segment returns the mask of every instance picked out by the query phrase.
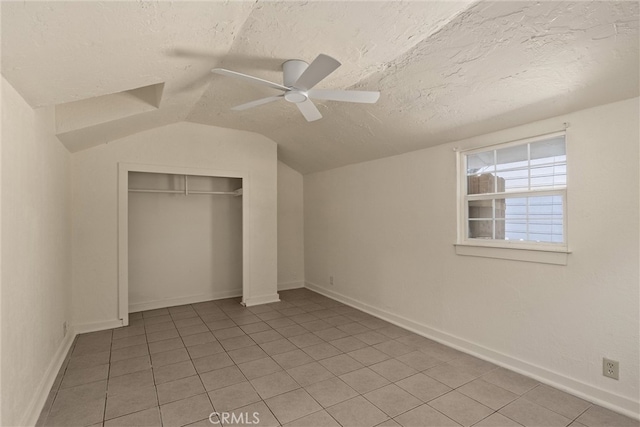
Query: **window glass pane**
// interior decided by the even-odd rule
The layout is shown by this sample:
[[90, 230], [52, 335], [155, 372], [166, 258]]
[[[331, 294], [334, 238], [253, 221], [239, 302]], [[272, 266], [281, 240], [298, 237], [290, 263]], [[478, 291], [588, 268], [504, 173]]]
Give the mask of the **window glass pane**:
[[552, 215], [552, 207], [562, 207], [562, 197], [558, 195], [552, 195], [550, 196], [541, 196], [529, 197], [527, 198], [530, 211], [537, 213], [543, 213], [546, 215]]
[[566, 185], [566, 164], [562, 164], [560, 165], [539, 166], [531, 168], [531, 189], [549, 189], [565, 187]]
[[564, 239], [563, 236], [563, 211], [562, 196], [540, 196], [521, 198], [506, 199], [506, 217], [507, 223], [505, 237], [510, 240], [556, 243], [562, 243]]
[[553, 243], [564, 243], [563, 214], [563, 197], [559, 195], [551, 196], [540, 196], [471, 201], [469, 203], [469, 238], [479, 238], [512, 241]]
[[494, 169], [494, 151], [488, 151], [470, 155], [466, 156], [467, 162], [467, 175], [477, 174], [485, 172], [492, 172]]
[[528, 148], [526, 144], [522, 145], [516, 146], [496, 150], [496, 167], [498, 171], [508, 169], [519, 168], [528, 166]]
[[469, 220], [469, 238], [482, 239], [493, 239], [493, 220]]
[[510, 221], [518, 220], [526, 222], [527, 216], [527, 198], [510, 198], [506, 200], [506, 209], [505, 218]]
[[520, 220], [505, 220], [505, 240], [522, 241], [527, 240], [527, 225], [526, 221]]
[[529, 173], [528, 169], [521, 169], [517, 170], [501, 171], [497, 172], [498, 178], [498, 192], [523, 191], [528, 190], [529, 184]]
[[473, 219], [493, 219], [493, 207], [492, 200], [480, 200], [478, 201], [470, 201], [468, 205], [469, 207], [468, 218]]
[[496, 219], [494, 223], [495, 232], [495, 236], [494, 234], [496, 240], [504, 240], [505, 238], [505, 225], [506, 221], [503, 219]]
[[546, 220], [542, 220], [538, 221], [532, 221], [529, 225], [529, 232], [534, 239], [537, 235], [540, 236], [552, 234], [552, 225], [550, 221]]
[[505, 214], [506, 204], [504, 199], [499, 200], [481, 200], [469, 202], [469, 238], [498, 239], [504, 239], [505, 235]]
[[494, 237], [496, 239], [500, 239], [500, 240], [505, 238], [505, 229], [506, 207], [506, 203], [505, 199], [495, 199], [493, 202], [495, 224], [494, 225], [495, 232]]
[[565, 139], [564, 135], [553, 139], [538, 141], [530, 144], [530, 152], [531, 160], [546, 159], [565, 158], [566, 154]]
[[567, 186], [566, 175], [566, 171], [565, 174], [562, 175], [558, 175], [554, 177], [554, 188], [564, 188]]
[[[472, 175], [467, 177], [467, 194], [481, 194], [492, 193], [496, 192], [496, 179], [494, 175], [489, 173], [485, 173], [477, 175]], [[498, 186], [497, 192], [504, 192], [504, 179], [500, 178], [497, 180]]]

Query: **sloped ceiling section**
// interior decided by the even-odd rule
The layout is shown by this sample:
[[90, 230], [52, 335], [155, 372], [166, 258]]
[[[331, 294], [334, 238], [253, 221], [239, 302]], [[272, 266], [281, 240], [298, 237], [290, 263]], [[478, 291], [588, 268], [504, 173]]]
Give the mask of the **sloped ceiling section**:
[[[159, 108], [111, 120], [107, 112], [93, 124], [58, 136], [70, 151], [82, 150], [138, 132], [183, 120], [202, 94], [204, 87], [192, 87], [189, 83], [208, 73], [218, 60], [227, 54], [242, 25], [254, 7], [253, 2], [109, 2], [26, 2], [0, 2], [2, 25], [2, 74], [33, 108], [73, 102], [135, 90], [147, 86], [164, 84]], [[182, 46], [209, 53], [207, 60], [181, 57], [174, 54], [175, 48]]]
[[[279, 143], [279, 158], [304, 174], [414, 150], [639, 95], [639, 2], [424, 1], [420, 2], [334, 2], [242, 1], [236, 2], [41, 2], [2, 3], [2, 73], [33, 107], [63, 104], [165, 83], [159, 107], [114, 119], [84, 120], [94, 124], [67, 132], [60, 138], [71, 151], [81, 150], [143, 130], [182, 120], [261, 133]], [[319, 84], [318, 88], [381, 90], [381, 100], [375, 105], [316, 102], [324, 118], [308, 124], [294, 106], [282, 100], [241, 112], [231, 111], [230, 107], [279, 92], [209, 73], [212, 67], [223, 67], [281, 83], [281, 63], [290, 58], [311, 62], [320, 52], [334, 57], [344, 64]]]

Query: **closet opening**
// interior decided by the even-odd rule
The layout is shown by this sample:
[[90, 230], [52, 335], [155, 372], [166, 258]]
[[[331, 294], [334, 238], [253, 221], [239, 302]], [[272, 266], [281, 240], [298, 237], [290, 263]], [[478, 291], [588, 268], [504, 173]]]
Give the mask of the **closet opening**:
[[128, 324], [128, 314], [133, 312], [240, 296], [244, 297], [246, 262], [243, 192], [246, 181], [243, 176], [226, 173], [218, 174], [214, 171], [187, 170], [157, 167], [136, 167], [121, 164], [119, 188], [119, 250], [119, 316], [123, 325]]

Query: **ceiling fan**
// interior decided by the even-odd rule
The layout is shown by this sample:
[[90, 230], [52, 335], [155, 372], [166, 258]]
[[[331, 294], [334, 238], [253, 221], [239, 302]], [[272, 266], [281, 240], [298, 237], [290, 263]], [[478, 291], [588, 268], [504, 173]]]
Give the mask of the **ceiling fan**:
[[283, 76], [283, 85], [279, 84], [241, 73], [221, 68], [214, 68], [211, 72], [244, 80], [250, 83], [265, 86], [283, 91], [281, 94], [263, 98], [233, 107], [232, 110], [240, 111], [282, 99], [295, 104], [307, 121], [311, 122], [323, 117], [311, 99], [316, 99], [347, 102], [366, 103], [375, 103], [379, 98], [381, 92], [375, 91], [333, 90], [313, 89], [316, 85], [339, 67], [342, 63], [327, 55], [321, 54], [310, 64], [300, 60], [288, 60], [282, 64]]

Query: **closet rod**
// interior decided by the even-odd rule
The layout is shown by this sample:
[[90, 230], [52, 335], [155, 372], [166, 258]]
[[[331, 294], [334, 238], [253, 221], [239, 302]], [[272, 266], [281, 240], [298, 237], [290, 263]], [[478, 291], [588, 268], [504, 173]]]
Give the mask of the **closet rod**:
[[146, 193], [165, 193], [180, 194], [184, 194], [184, 190], [163, 190], [143, 189], [130, 189], [127, 191], [131, 192]]
[[222, 195], [238, 195], [240, 194], [236, 191], [230, 192], [225, 192], [205, 191], [195, 191], [191, 190], [190, 192], [189, 190], [189, 194], [203, 194]]
[[204, 191], [190, 191], [188, 184], [188, 175], [184, 175], [184, 190], [165, 190], [143, 189], [128, 189], [129, 192], [146, 193], [158, 193], [181, 194], [187, 195], [192, 194], [215, 195], [228, 195], [241, 196], [243, 193], [242, 188], [231, 192]]
[[164, 190], [142, 189], [129, 189], [128, 192], [141, 193], [160, 193], [179, 194], [192, 195], [190, 194], [217, 195], [233, 195], [237, 196], [242, 195], [241, 189], [235, 191], [229, 192], [204, 191], [197, 191], [189, 190], [187, 193], [183, 190]]

